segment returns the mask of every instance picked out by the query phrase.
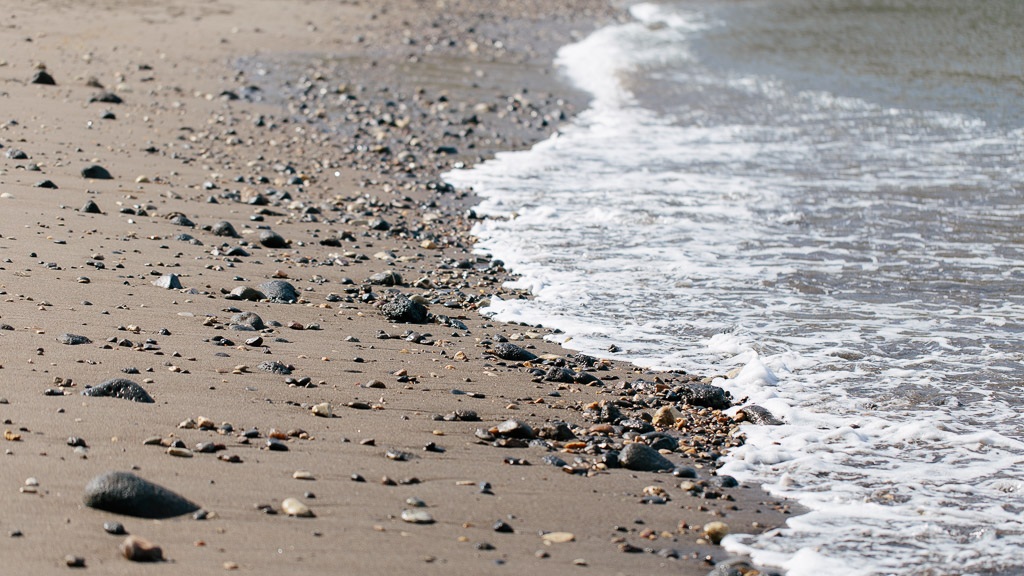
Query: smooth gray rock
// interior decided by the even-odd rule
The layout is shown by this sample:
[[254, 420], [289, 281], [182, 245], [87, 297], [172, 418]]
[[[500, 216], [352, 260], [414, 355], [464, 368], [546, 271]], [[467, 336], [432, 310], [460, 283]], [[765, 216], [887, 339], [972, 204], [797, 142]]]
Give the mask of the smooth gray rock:
[[739, 409], [746, 415], [746, 420], [754, 424], [776, 426], [784, 424], [784, 422], [775, 416], [767, 409], [761, 406], [751, 404]]
[[231, 223], [227, 221], [219, 221], [211, 227], [211, 231], [214, 235], [219, 236], [237, 238], [239, 235]]
[[239, 286], [230, 291], [227, 297], [228, 299], [254, 301], [262, 300], [267, 298], [267, 296], [258, 290], [247, 286]]
[[195, 228], [195, 223], [183, 214], [176, 214], [169, 220], [171, 224], [184, 227]]
[[674, 464], [663, 456], [657, 451], [646, 445], [638, 443], [634, 443], [626, 446], [620, 453], [619, 458], [619, 462], [622, 467], [632, 470], [639, 471], [652, 471], [671, 470], [675, 468]]
[[402, 278], [397, 272], [389, 270], [371, 275], [367, 280], [368, 283], [373, 285], [390, 286], [400, 285], [403, 283]]
[[230, 322], [232, 328], [250, 329], [256, 331], [264, 329], [266, 327], [262, 318], [257, 314], [253, 312], [242, 312], [232, 316]]
[[274, 280], [261, 284], [257, 287], [267, 298], [273, 302], [284, 303], [291, 303], [296, 302], [299, 298], [299, 293], [293, 285], [283, 280]]
[[84, 504], [89, 507], [106, 511], [135, 517], [156, 519], [169, 518], [197, 511], [199, 506], [178, 494], [168, 489], [141, 478], [129, 472], [111, 471], [95, 477], [86, 485], [83, 500]]
[[143, 388], [133, 381], [123, 378], [112, 378], [96, 386], [83, 390], [81, 395], [96, 397], [112, 397], [124, 399], [142, 403], [154, 403], [153, 399]]
[[288, 242], [279, 234], [270, 230], [262, 230], [259, 234], [259, 240], [260, 244], [268, 248], [282, 249], [288, 247]]
[[88, 344], [92, 342], [88, 337], [69, 333], [64, 333], [57, 338], [57, 341], [66, 345], [75, 345]]

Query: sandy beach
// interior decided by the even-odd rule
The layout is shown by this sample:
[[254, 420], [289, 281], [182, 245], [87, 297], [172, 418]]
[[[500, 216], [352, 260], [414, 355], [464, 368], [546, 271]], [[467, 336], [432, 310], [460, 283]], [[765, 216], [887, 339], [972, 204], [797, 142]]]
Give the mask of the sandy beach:
[[[736, 439], [738, 421], [690, 394], [705, 376], [646, 372], [629, 365], [576, 355], [544, 340], [545, 328], [496, 324], [478, 313], [491, 296], [526, 297], [504, 288], [505, 268], [472, 252], [473, 196], [439, 181], [439, 173], [544, 139], [587, 101], [559, 80], [551, 64], [556, 48], [624, 15], [600, 1], [542, 2], [341, 2], [261, 0], [145, 1], [36, 2], [12, 7], [0, 38], [0, 296], [0, 416], [5, 431], [0, 548], [9, 575], [67, 572], [71, 563], [105, 574], [193, 573], [314, 574], [497, 574], [705, 574], [728, 556], [704, 527], [720, 521], [733, 533], [761, 532], [781, 526], [790, 510], [754, 486], [731, 486], [715, 475], [715, 461]], [[131, 472], [197, 503], [200, 512], [150, 520], [86, 507], [82, 496], [90, 479], [112, 470]], [[118, 550], [125, 536], [104, 529], [111, 522], [161, 547], [165, 561], [147, 564], [126, 560]], [[81, 394], [113, 378], [129, 379], [151, 395], [153, 403]], [[619, 457], [630, 444], [655, 445], [647, 451], [668, 460], [676, 472], [625, 468]], [[288, 515], [290, 497], [307, 506], [311, 517]]]

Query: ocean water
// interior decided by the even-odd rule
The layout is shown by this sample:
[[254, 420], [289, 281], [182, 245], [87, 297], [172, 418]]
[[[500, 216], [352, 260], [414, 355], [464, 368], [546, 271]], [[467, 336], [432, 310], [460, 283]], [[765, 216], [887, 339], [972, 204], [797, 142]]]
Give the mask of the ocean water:
[[490, 312], [498, 318], [560, 327], [564, 346], [653, 366], [724, 375], [715, 383], [768, 408], [787, 423], [777, 427], [746, 426], [747, 444], [729, 455], [723, 471], [803, 504], [809, 511], [775, 533], [727, 538], [726, 547], [796, 575], [929, 574], [1024, 574], [1024, 247], [1024, 2], [1013, 0], [709, 0], [634, 5], [634, 22], [605, 28], [560, 51], [557, 63], [570, 80], [594, 95], [590, 108], [548, 141], [445, 177], [456, 186], [475, 188], [491, 218], [477, 226], [478, 249], [504, 260], [536, 298], [493, 302]]

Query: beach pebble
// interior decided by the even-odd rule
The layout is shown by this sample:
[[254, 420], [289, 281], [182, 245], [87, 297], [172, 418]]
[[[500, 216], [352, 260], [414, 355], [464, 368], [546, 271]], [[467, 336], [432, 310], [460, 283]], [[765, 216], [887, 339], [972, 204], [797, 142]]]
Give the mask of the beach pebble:
[[64, 557], [64, 561], [67, 566], [73, 568], [82, 568], [86, 567], [86, 561], [84, 557], [78, 556], [71, 554], [69, 554]]
[[668, 427], [673, 425], [676, 419], [671, 406], [661, 406], [655, 413], [652, 419], [652, 424], [661, 427]]
[[193, 228], [195, 227], [195, 223], [183, 214], [177, 213], [171, 216], [169, 220], [170, 223], [179, 226]]
[[567, 543], [575, 540], [575, 534], [568, 532], [549, 532], [541, 535], [542, 540], [546, 543], [555, 544]]
[[402, 284], [402, 277], [397, 272], [390, 270], [386, 270], [386, 271], [374, 274], [368, 277], [367, 281], [369, 284], [385, 286], [394, 286]]
[[153, 281], [152, 284], [160, 288], [169, 289], [182, 289], [183, 287], [178, 276], [174, 274], [166, 274], [159, 277], [158, 279]]
[[268, 282], [260, 284], [257, 288], [272, 302], [283, 303], [291, 303], [296, 302], [299, 298], [299, 293], [293, 285], [283, 280], [273, 280]]
[[169, 518], [193, 512], [199, 509], [197, 505], [176, 493], [139, 477], [129, 472], [111, 471], [100, 475], [92, 479], [85, 488], [83, 501], [86, 506], [119, 514], [145, 518]]
[[407, 523], [420, 524], [433, 524], [435, 521], [431, 514], [425, 510], [421, 509], [404, 509], [401, 513], [401, 519]]
[[311, 518], [315, 516], [310, 508], [296, 498], [288, 498], [282, 501], [281, 508], [286, 515], [297, 517]]
[[505, 360], [518, 361], [527, 361], [537, 359], [536, 355], [517, 345], [507, 342], [499, 342], [493, 346], [491, 353], [500, 358]]
[[226, 298], [236, 300], [257, 301], [262, 300], [267, 298], [267, 296], [261, 292], [253, 288], [246, 286], [238, 286], [230, 291]]
[[119, 522], [113, 521], [103, 523], [103, 530], [109, 534], [116, 535], [123, 535], [128, 534], [123, 524]]
[[422, 324], [428, 321], [429, 314], [426, 308], [421, 304], [414, 302], [404, 295], [395, 293], [391, 295], [385, 303], [380, 306], [380, 311], [388, 321], [398, 323], [405, 323]]
[[88, 344], [92, 342], [88, 337], [69, 333], [63, 333], [57, 339], [57, 341], [66, 345], [75, 345]]
[[663, 456], [657, 451], [646, 445], [638, 443], [628, 444], [619, 454], [619, 462], [622, 467], [632, 470], [639, 471], [650, 471], [671, 470], [675, 468], [674, 464]]
[[58, 186], [52, 181], [48, 179], [45, 179], [34, 184], [34, 187], [46, 189], [58, 189]]
[[262, 318], [257, 314], [253, 312], [242, 312], [232, 316], [230, 320], [230, 327], [237, 329], [241, 328], [256, 331], [263, 330], [266, 326]]
[[221, 220], [212, 225], [211, 230], [212, 233], [217, 236], [235, 238], [239, 237], [239, 235], [231, 223], [227, 221]]
[[80, 210], [83, 213], [96, 214], [100, 214], [102, 213], [98, 205], [92, 200], [87, 200], [83, 206]]
[[56, 85], [56, 82], [52, 75], [45, 70], [38, 70], [32, 77], [30, 80], [30, 83], [40, 85]]
[[332, 414], [331, 404], [327, 402], [323, 402], [317, 404], [312, 407], [312, 412], [314, 416], [326, 418], [330, 418]]
[[124, 399], [142, 403], [154, 403], [153, 399], [141, 386], [130, 380], [122, 378], [112, 378], [96, 386], [83, 390], [81, 394], [86, 396], [101, 397], [112, 397]]
[[277, 249], [288, 248], [288, 242], [279, 234], [271, 230], [261, 230], [258, 237], [260, 244], [268, 248]]
[[311, 481], [316, 479], [311, 472], [303, 470], [298, 470], [293, 473], [292, 478], [302, 480], [307, 480]]
[[164, 560], [162, 550], [160, 547], [138, 536], [130, 535], [121, 543], [120, 548], [121, 554], [129, 560], [136, 562], [158, 562]]
[[679, 392], [686, 402], [691, 405], [723, 410], [730, 407], [732, 403], [724, 389], [709, 384], [697, 383], [687, 383], [680, 388]]
[[109, 171], [105, 168], [99, 165], [94, 164], [86, 167], [81, 170], [81, 174], [83, 178], [99, 180], [108, 180], [113, 178]]
[[734, 419], [737, 421], [748, 421], [754, 424], [776, 426], [784, 424], [784, 422], [776, 417], [767, 409], [758, 405], [747, 405], [737, 411]]
[[290, 366], [278, 361], [263, 361], [257, 365], [257, 369], [267, 372], [283, 375], [291, 375], [293, 368]]
[[719, 545], [724, 537], [729, 534], [729, 526], [723, 522], [719, 521], [714, 521], [704, 525], [703, 530], [703, 534], [708, 541], [715, 545]]

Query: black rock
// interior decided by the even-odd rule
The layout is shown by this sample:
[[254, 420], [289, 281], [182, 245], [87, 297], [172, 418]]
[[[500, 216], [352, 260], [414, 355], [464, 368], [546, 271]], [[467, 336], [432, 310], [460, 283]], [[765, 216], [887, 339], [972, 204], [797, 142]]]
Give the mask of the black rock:
[[219, 236], [237, 238], [239, 235], [231, 223], [227, 221], [220, 221], [211, 226], [211, 231], [214, 235]]
[[626, 446], [621, 452], [619, 456], [619, 462], [622, 467], [632, 470], [641, 471], [652, 471], [671, 470], [675, 468], [675, 465], [655, 450], [646, 445], [638, 443], [633, 443]]
[[86, 506], [115, 513], [137, 517], [157, 519], [168, 518], [190, 513], [200, 509], [197, 505], [174, 492], [139, 477], [129, 472], [111, 471], [94, 478], [86, 485], [83, 501]]
[[43, 70], [38, 70], [33, 76], [29, 82], [33, 84], [44, 85], [56, 85], [55, 79], [47, 71]]
[[507, 342], [501, 342], [494, 345], [491, 351], [494, 355], [504, 360], [519, 361], [527, 361], [537, 359], [536, 355], [517, 345]]
[[81, 169], [81, 174], [83, 178], [101, 180], [108, 180], [113, 178], [109, 171], [103, 167], [98, 165], [91, 165]]
[[687, 466], [681, 466], [676, 468], [672, 472], [673, 476], [680, 478], [697, 478], [698, 476], [697, 470], [695, 468]]
[[176, 214], [170, 219], [170, 223], [176, 225], [185, 227], [194, 228], [196, 224], [188, 218], [182, 214]]
[[124, 399], [142, 403], [154, 403], [153, 399], [141, 386], [130, 380], [122, 378], [112, 378], [96, 386], [83, 390], [82, 395], [97, 397], [112, 397]]
[[401, 323], [405, 323], [422, 324], [428, 322], [429, 314], [426, 308], [422, 305], [401, 294], [395, 293], [390, 296], [387, 301], [380, 306], [380, 311], [390, 322]]
[[691, 405], [723, 410], [730, 407], [732, 403], [724, 389], [709, 384], [695, 383], [691, 383], [683, 386], [679, 389], [679, 393], [687, 403]]
[[104, 92], [94, 96], [90, 98], [89, 102], [92, 103], [96, 102], [105, 103], [120, 104], [124, 101], [117, 95], [113, 93], [109, 92]]
[[26, 160], [30, 158], [24, 151], [17, 149], [12, 148], [6, 152], [6, 156], [8, 159], [19, 160]]
[[38, 188], [51, 189], [58, 189], [58, 186], [52, 181], [47, 179], [36, 183], [34, 186]]
[[709, 484], [715, 487], [724, 488], [734, 488], [740, 485], [738, 482], [733, 476], [727, 475], [717, 475], [708, 479]]
[[745, 415], [747, 421], [755, 424], [777, 426], [785, 423], [775, 416], [767, 409], [758, 405], [748, 405], [739, 410]]
[[128, 533], [122, 523], [118, 522], [110, 521], [112, 522], [105, 522], [103, 525], [103, 529], [108, 533], [114, 535], [125, 535]]
[[554, 366], [545, 373], [544, 380], [552, 382], [569, 383], [573, 383], [575, 380], [575, 373], [567, 368]]
[[264, 294], [267, 298], [273, 302], [282, 303], [291, 303], [296, 302], [299, 298], [299, 293], [293, 285], [283, 280], [274, 280], [259, 285], [258, 290]]
[[259, 234], [259, 243], [268, 248], [279, 249], [288, 248], [288, 242], [279, 234], [271, 230], [262, 230]]
[[243, 312], [238, 314], [233, 315], [230, 321], [232, 328], [246, 328], [257, 331], [265, 328], [266, 327], [261, 317], [257, 314], [253, 312]]
[[92, 200], [88, 200], [83, 206], [80, 211], [83, 213], [100, 214], [102, 213], [100, 209], [96, 203]]

